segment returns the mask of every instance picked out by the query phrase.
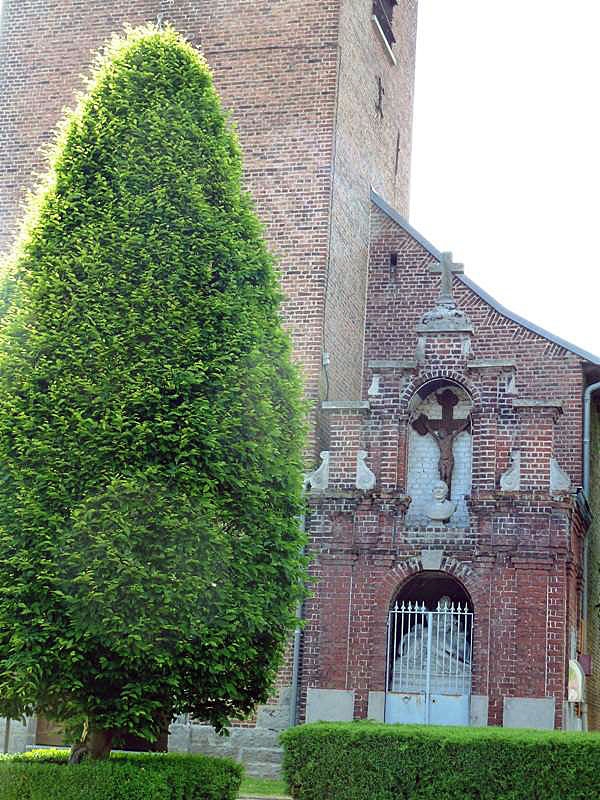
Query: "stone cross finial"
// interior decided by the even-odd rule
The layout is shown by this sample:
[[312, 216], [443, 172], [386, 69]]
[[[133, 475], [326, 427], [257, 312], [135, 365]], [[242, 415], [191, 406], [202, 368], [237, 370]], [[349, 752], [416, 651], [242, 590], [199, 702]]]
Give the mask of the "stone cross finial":
[[453, 263], [451, 252], [445, 252], [441, 254], [441, 260], [440, 264], [441, 270], [441, 275], [440, 292], [438, 300], [438, 305], [450, 308], [455, 308], [456, 306], [453, 295], [452, 280], [452, 268], [461, 266]]

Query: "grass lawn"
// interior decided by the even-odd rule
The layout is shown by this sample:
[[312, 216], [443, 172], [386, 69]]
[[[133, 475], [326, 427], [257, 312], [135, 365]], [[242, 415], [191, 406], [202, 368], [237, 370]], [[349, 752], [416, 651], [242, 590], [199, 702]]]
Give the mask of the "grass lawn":
[[288, 794], [287, 788], [285, 782], [281, 780], [275, 780], [247, 777], [242, 782], [240, 793], [243, 797], [244, 794], [271, 796], [284, 796]]

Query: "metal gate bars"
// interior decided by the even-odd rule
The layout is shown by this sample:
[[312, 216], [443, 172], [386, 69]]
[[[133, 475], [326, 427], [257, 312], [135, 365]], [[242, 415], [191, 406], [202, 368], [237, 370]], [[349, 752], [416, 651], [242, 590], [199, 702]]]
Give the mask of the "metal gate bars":
[[[434, 611], [428, 611], [424, 603], [396, 603], [388, 617], [388, 655], [386, 663], [386, 722], [419, 722], [441, 724], [468, 724], [468, 711], [471, 688], [473, 614], [466, 605], [454, 604], [448, 597], [442, 597]], [[402, 695], [400, 699], [389, 695]]]

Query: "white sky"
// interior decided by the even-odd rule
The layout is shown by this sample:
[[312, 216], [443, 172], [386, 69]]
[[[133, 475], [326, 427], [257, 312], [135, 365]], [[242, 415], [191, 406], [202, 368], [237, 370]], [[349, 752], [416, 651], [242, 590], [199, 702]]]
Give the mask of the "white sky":
[[600, 253], [596, 232], [600, 219], [600, 0], [419, 0], [419, 16], [410, 223], [439, 249], [453, 251], [454, 260], [465, 264], [465, 273], [506, 307], [582, 348], [600, 355]]

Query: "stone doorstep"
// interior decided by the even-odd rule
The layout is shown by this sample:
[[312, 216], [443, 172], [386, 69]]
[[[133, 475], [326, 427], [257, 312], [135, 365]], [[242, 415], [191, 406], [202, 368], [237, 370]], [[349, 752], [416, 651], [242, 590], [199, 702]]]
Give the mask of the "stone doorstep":
[[251, 794], [245, 794], [239, 796], [238, 800], [292, 800], [291, 795], [273, 795]]

